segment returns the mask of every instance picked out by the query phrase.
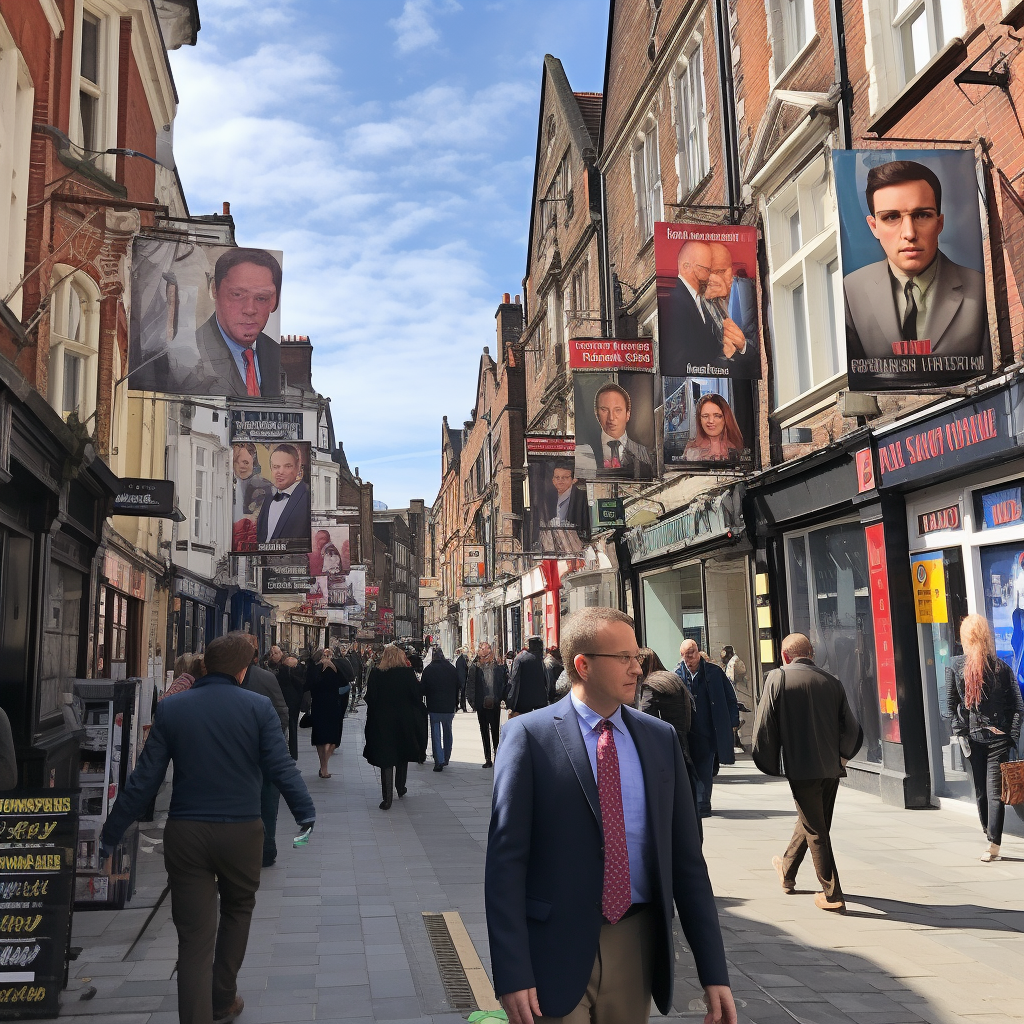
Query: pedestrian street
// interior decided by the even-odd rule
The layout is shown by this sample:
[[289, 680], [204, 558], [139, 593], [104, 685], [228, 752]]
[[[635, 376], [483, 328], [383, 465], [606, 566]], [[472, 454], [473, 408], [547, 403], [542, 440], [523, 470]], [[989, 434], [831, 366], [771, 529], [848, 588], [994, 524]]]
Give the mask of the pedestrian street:
[[[814, 878], [808, 857], [791, 896], [783, 894], [770, 861], [787, 843], [795, 816], [787, 784], [764, 777], [744, 758], [735, 767], [723, 769], [715, 788], [713, 817], [705, 820], [705, 849], [718, 902], [740, 1021], [750, 1024], [905, 1024], [1003, 1024], [1024, 1020], [1024, 839], [1007, 834], [1001, 862], [983, 864], [977, 859], [984, 839], [972, 815], [955, 811], [894, 809], [844, 785], [838, 798], [832, 839], [850, 907], [846, 917], [822, 912], [813, 906]], [[317, 804], [317, 826], [306, 849], [292, 849], [293, 823], [282, 806], [278, 864], [264, 871], [238, 991], [246, 1001], [240, 1024], [309, 1021], [446, 1023], [467, 1018], [472, 1008], [455, 1009], [451, 991], [464, 993], [476, 959], [489, 970], [483, 899], [483, 873], [492, 771], [483, 769], [476, 715], [456, 714], [453, 764], [440, 774], [430, 764], [410, 766], [407, 796], [381, 812], [379, 776], [361, 757], [363, 711], [347, 718], [341, 750], [331, 764], [333, 779], [317, 779], [316, 757], [303, 732], [299, 766]], [[136, 899], [125, 911], [75, 914], [73, 943], [84, 948], [73, 965], [61, 1015], [99, 1024], [173, 1024], [177, 1021], [174, 971], [177, 941], [167, 898], [153, 911], [164, 884], [159, 829], [145, 824]], [[461, 920], [476, 955], [461, 953], [445, 989], [423, 915], [454, 911], [453, 938]], [[701, 993], [684, 940], [678, 937], [675, 1012], [681, 1019], [702, 1020]]]

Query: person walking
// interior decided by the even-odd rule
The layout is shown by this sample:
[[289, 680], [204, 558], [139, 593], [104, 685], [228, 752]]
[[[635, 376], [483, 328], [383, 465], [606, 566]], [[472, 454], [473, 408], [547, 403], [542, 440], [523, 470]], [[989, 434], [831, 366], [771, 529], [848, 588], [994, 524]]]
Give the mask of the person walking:
[[457, 649], [457, 657], [455, 662], [455, 666], [459, 680], [459, 708], [463, 713], [467, 713], [467, 697], [468, 661], [465, 648], [461, 647]]
[[[669, 724], [675, 729], [685, 763], [695, 805], [697, 807], [697, 779], [689, 747], [689, 734], [693, 717], [693, 696], [679, 675], [661, 668], [651, 672], [638, 684], [639, 702], [639, 711], [656, 717]], [[641, 651], [646, 660], [648, 649]]]
[[549, 704], [555, 702], [556, 682], [564, 669], [558, 647], [554, 646], [546, 649], [543, 659], [547, 688], [547, 699]]
[[190, 689], [197, 678], [205, 675], [205, 666], [202, 654], [186, 653], [181, 655], [175, 660], [174, 669], [175, 677], [171, 684], [159, 698], [159, 700]]
[[959, 629], [963, 654], [952, 659], [946, 670], [947, 715], [952, 721], [953, 733], [969, 760], [980, 821], [990, 845], [980, 858], [985, 863], [999, 860], [1006, 805], [1001, 801], [1001, 765], [1010, 759], [1011, 750], [1019, 741], [1024, 710], [1024, 700], [1011, 668], [997, 657], [992, 630], [986, 618], [976, 613], [965, 617]]
[[485, 758], [483, 768], [493, 768], [492, 749], [496, 753], [499, 741], [501, 705], [501, 696], [507, 686], [507, 670], [504, 664], [495, 661], [491, 644], [484, 642], [479, 645], [476, 657], [469, 666], [467, 687], [470, 701], [477, 715]]
[[365, 691], [366, 715], [363, 756], [368, 762], [381, 770], [382, 800], [379, 806], [383, 811], [391, 808], [395, 791], [401, 799], [406, 793], [408, 761], [420, 763], [425, 759], [427, 742], [427, 716], [422, 697], [422, 689], [404, 653], [397, 645], [390, 644], [385, 647], [377, 665], [371, 668]]
[[328, 769], [330, 759], [341, 739], [351, 680], [351, 667], [345, 658], [333, 658], [330, 648], [323, 648], [316, 651], [307, 665], [305, 687], [310, 692], [311, 700], [310, 712], [312, 721], [311, 742], [316, 748], [320, 763], [318, 772], [319, 778], [328, 779], [332, 777]]
[[289, 750], [294, 761], [298, 759], [298, 723], [303, 692], [303, 682], [298, 671], [298, 660], [292, 656], [288, 655], [278, 646], [274, 644], [271, 648], [268, 660], [268, 670], [274, 673], [288, 709], [288, 728], [287, 733]]
[[698, 810], [701, 817], [710, 817], [713, 812], [711, 803], [713, 780], [721, 764], [732, 765], [735, 761], [732, 731], [740, 724], [735, 693], [725, 674], [719, 667], [702, 657], [696, 642], [688, 638], [680, 646], [681, 660], [675, 671], [687, 686], [694, 699], [694, 713], [689, 732], [689, 747], [696, 775]]
[[485, 907], [494, 986], [511, 1024], [550, 1022], [633, 1024], [648, 1019], [652, 997], [662, 1013], [670, 1012], [673, 984], [673, 901], [695, 962], [708, 1009], [705, 1023], [737, 1024], [715, 899], [702, 853], [691, 791], [674, 729], [630, 707], [640, 673], [633, 619], [614, 609], [590, 606], [574, 613], [562, 623], [561, 652], [573, 691], [556, 704], [513, 719], [506, 725], [496, 769], [485, 868]]
[[243, 961], [260, 878], [263, 827], [260, 817], [260, 791], [264, 777], [279, 787], [300, 829], [314, 826], [315, 807], [282, 736], [280, 719], [267, 697], [240, 688], [252, 657], [248, 634], [234, 632], [213, 640], [204, 652], [207, 672], [186, 692], [159, 703], [149, 737], [137, 763], [109, 814], [101, 831], [101, 855], [106, 859], [157, 792], [170, 762], [174, 764], [170, 807], [164, 835], [164, 857], [171, 897], [171, 911], [178, 937], [177, 997], [181, 1024], [208, 1024], [212, 1021], [231, 1021], [241, 1013], [245, 1002], [237, 993], [237, 975]]
[[441, 772], [449, 762], [453, 744], [452, 723], [459, 699], [460, 683], [457, 669], [445, 657], [441, 648], [436, 645], [432, 650], [432, 659], [422, 672], [421, 685], [430, 719], [434, 772]]
[[849, 704], [844, 687], [837, 678], [813, 664], [814, 650], [807, 636], [795, 632], [784, 639], [781, 648], [783, 666], [769, 673], [755, 717], [752, 755], [756, 766], [766, 774], [787, 777], [799, 817], [786, 853], [771, 860], [785, 893], [794, 894], [797, 872], [808, 849], [822, 890], [814, 898], [818, 908], [845, 914], [846, 906], [829, 835], [840, 778], [845, 776], [845, 762], [855, 755], [863, 743], [863, 732]]
[[527, 649], [516, 656], [512, 666], [506, 703], [509, 710], [509, 718], [548, 706], [548, 684], [543, 662], [543, 642], [541, 637], [536, 635], [528, 638]]

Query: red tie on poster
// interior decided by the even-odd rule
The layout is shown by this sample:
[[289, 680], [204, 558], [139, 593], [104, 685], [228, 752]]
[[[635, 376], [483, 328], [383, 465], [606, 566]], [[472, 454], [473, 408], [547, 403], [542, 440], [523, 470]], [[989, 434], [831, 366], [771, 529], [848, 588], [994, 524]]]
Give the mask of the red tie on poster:
[[254, 352], [251, 348], [243, 349], [243, 355], [246, 365], [246, 387], [248, 396], [260, 398], [261, 394], [256, 372]]
[[879, 523], [865, 528], [865, 536], [867, 548], [873, 625], [876, 652], [877, 680], [883, 739], [893, 742], [901, 742], [896, 682], [894, 650], [885, 548], [884, 525]]

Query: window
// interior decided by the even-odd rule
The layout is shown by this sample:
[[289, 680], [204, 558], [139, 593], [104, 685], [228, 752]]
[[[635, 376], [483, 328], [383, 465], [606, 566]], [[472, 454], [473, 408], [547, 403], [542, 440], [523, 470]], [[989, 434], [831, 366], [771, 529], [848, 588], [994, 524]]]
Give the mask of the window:
[[550, 336], [549, 318], [546, 312], [538, 325], [533, 338], [533, 352], [534, 374], [538, 378], [542, 375], [549, 350]]
[[841, 322], [843, 309], [841, 268], [838, 255], [835, 202], [825, 170], [825, 157], [820, 156], [768, 203], [768, 230], [772, 325], [777, 347], [776, 402], [781, 407], [837, 378], [845, 365], [845, 339]]
[[653, 235], [654, 223], [662, 219], [663, 213], [657, 124], [652, 124], [633, 153], [633, 181], [637, 206], [638, 224], [642, 242], [646, 243]]
[[195, 483], [193, 517], [193, 539], [200, 542], [209, 542], [212, 519], [212, 489], [210, 453], [204, 447], [196, 446], [194, 452]]
[[99, 336], [99, 290], [90, 277], [67, 266], [57, 265], [54, 270], [50, 300], [50, 335], [48, 397], [50, 405], [66, 419], [74, 412], [81, 421], [86, 421], [96, 410], [97, 371]]
[[[34, 94], [26, 62], [0, 20], [0, 125], [4, 126], [5, 144], [0, 149], [0, 196], [9, 197], [0, 204], [0, 245], [6, 243], [6, 253], [0, 260], [0, 287], [3, 295], [10, 294], [24, 273], [29, 161], [33, 100]], [[20, 319], [22, 309], [22, 294], [20, 290], [8, 303]]]
[[549, 228], [557, 226], [560, 207], [564, 209], [563, 223], [567, 223], [573, 215], [573, 201], [571, 172], [569, 162], [569, 151], [565, 152], [559, 163], [554, 176], [540, 204], [541, 210], [541, 238]]
[[329, 430], [327, 424], [321, 424], [318, 431], [319, 435], [319, 447], [324, 450], [329, 450], [330, 446], [329, 435]]
[[49, 568], [46, 613], [44, 628], [39, 704], [39, 717], [41, 721], [54, 714], [59, 715], [63, 702], [62, 694], [72, 689], [69, 680], [80, 676], [80, 633], [84, 598], [88, 595], [88, 584], [83, 574], [51, 559]]
[[690, 192], [704, 179], [709, 169], [706, 104], [704, 82], [702, 42], [688, 56], [685, 67], [679, 74], [676, 80], [677, 130], [679, 160], [679, 175], [681, 191]]
[[901, 82], [903, 86], [918, 74], [934, 55], [963, 30], [963, 14], [960, 0], [893, 0], [894, 13], [893, 22], [894, 37]]
[[775, 9], [775, 23], [777, 44], [774, 48], [775, 54], [776, 74], [779, 74], [789, 66], [814, 35], [813, 0], [776, 0], [779, 6]]
[[334, 478], [329, 475], [324, 475], [324, 505], [328, 508], [334, 507]]

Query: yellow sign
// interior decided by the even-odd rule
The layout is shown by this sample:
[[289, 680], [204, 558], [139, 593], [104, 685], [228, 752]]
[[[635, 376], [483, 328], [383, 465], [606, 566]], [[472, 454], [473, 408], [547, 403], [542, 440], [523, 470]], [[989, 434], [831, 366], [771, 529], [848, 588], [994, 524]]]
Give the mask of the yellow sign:
[[938, 623], [946, 623], [948, 619], [943, 559], [939, 556], [912, 561], [913, 584], [915, 593], [916, 621], [923, 624]]

